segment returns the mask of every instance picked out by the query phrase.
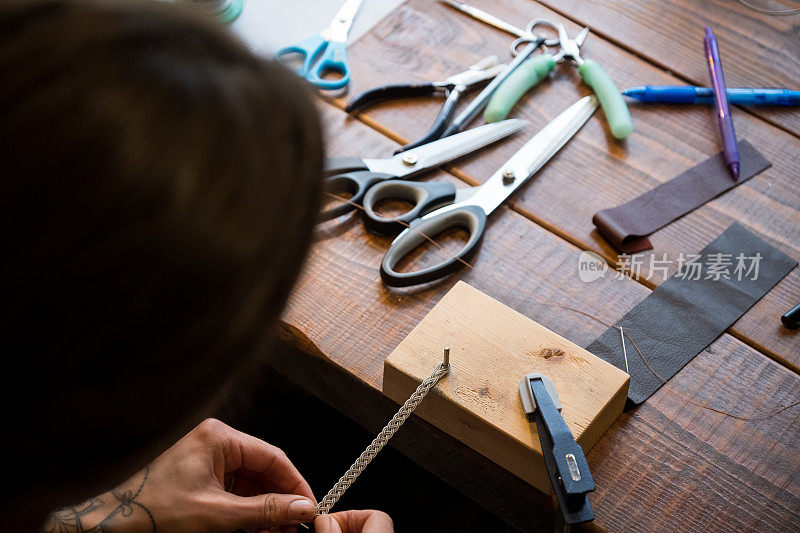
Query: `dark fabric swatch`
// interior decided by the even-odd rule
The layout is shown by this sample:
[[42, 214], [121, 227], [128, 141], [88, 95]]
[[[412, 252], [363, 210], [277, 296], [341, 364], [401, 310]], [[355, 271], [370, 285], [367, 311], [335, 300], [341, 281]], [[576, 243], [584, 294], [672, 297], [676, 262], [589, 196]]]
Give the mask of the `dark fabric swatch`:
[[[699, 279], [695, 279], [697, 271], [685, 265], [674, 275], [660, 285], [655, 290], [617, 322], [636, 343], [652, 369], [667, 381], [695, 356], [709, 345], [797, 265], [796, 261], [750, 232], [735, 222], [719, 237], [703, 249], [696, 263], [701, 265]], [[626, 338], [628, 367], [631, 379], [628, 397], [628, 408], [644, 401], [664, 384], [650, 369]], [[613, 326], [588, 346], [587, 350], [624, 371], [626, 367], [619, 328]], [[745, 258], [753, 258], [760, 254], [757, 277], [752, 273], [734, 273], [740, 253]], [[714, 280], [720, 268], [708, 267], [717, 263], [714, 258], [730, 256], [729, 279]], [[754, 261], [745, 261], [749, 268]]]
[[718, 154], [634, 199], [620, 206], [599, 211], [592, 220], [597, 229], [618, 252], [633, 253], [653, 248], [647, 236], [675, 220], [701, 206], [730, 189], [742, 183], [771, 166], [771, 163], [746, 140], [740, 140], [739, 147], [741, 165], [739, 180], [734, 180], [725, 164], [723, 153]]

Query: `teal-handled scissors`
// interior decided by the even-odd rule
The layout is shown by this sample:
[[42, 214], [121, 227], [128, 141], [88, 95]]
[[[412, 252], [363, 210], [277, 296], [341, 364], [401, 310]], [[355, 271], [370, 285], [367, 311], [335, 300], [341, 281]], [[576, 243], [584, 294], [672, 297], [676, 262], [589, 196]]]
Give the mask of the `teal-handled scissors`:
[[[347, 85], [350, 79], [350, 70], [346, 56], [347, 37], [362, 0], [346, 0], [331, 22], [329, 26], [315, 35], [297, 43], [283, 48], [276, 52], [275, 57], [279, 59], [289, 54], [297, 53], [303, 55], [303, 65], [297, 70], [297, 74], [305, 78], [311, 83], [320, 89], [331, 90], [339, 89]], [[336, 72], [342, 76], [337, 79], [324, 79], [323, 75]]]

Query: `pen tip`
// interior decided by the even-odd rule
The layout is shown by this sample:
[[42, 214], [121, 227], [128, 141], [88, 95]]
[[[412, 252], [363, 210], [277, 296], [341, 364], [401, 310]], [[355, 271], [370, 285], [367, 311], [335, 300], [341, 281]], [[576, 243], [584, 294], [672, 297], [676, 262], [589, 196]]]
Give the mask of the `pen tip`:
[[710, 27], [711, 26], [705, 26], [705, 33], [706, 37], [712, 37], [713, 35], [712, 31]]
[[731, 163], [729, 166], [730, 172], [735, 179], [738, 179], [740, 174], [739, 170], [740, 166], [738, 163]]

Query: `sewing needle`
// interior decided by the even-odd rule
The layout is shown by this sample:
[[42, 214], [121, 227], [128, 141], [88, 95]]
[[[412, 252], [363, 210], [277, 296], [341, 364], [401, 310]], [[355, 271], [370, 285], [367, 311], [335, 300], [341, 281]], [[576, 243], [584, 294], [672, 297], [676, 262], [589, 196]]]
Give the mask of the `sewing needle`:
[[625, 341], [623, 329], [621, 326], [617, 326], [620, 331], [622, 346], [626, 369], [626, 373], [630, 374], [629, 370], [627, 354]]

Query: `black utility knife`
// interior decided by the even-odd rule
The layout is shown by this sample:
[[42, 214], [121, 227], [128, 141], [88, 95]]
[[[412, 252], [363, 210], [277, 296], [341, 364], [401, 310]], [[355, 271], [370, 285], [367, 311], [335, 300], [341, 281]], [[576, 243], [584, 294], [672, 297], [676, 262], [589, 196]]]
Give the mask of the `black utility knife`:
[[561, 406], [553, 382], [543, 374], [534, 372], [524, 376], [520, 383], [520, 394], [524, 410], [529, 421], [535, 422], [545, 463], [564, 521], [567, 526], [587, 522], [595, 518], [587, 494], [595, 489], [595, 484], [582, 448], [578, 445], [560, 412]]

